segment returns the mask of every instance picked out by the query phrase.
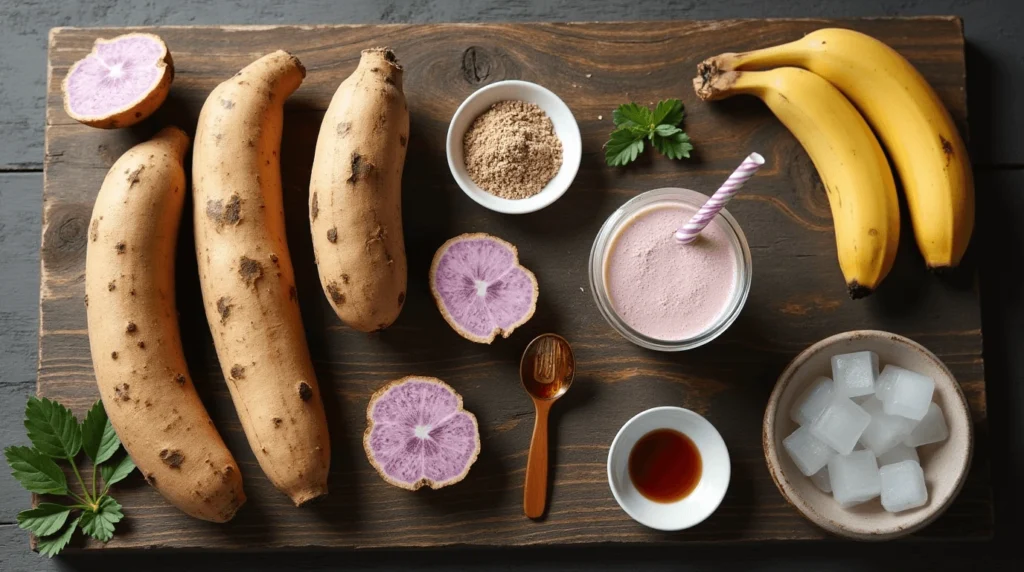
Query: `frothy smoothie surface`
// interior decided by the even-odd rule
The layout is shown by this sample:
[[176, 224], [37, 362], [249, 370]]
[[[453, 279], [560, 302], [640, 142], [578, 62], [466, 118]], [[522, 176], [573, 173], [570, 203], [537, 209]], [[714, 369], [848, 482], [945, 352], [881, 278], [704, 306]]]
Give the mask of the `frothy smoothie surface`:
[[730, 241], [730, 232], [716, 217], [693, 243], [684, 246], [674, 239], [673, 232], [695, 214], [697, 208], [684, 203], [657, 204], [638, 212], [622, 224], [614, 237], [605, 259], [605, 282], [614, 310], [629, 326], [648, 337], [669, 341], [692, 338], [708, 329], [726, 309], [732, 299], [738, 278], [739, 256]]

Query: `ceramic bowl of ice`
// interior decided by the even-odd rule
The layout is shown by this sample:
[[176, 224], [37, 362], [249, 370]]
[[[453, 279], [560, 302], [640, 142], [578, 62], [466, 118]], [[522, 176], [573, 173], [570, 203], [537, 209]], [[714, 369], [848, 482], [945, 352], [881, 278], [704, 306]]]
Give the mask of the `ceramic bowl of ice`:
[[[487, 85], [473, 93], [458, 107], [451, 120], [446, 141], [447, 160], [454, 179], [467, 196], [484, 207], [497, 212], [509, 214], [522, 214], [534, 212], [552, 204], [566, 192], [576, 176], [582, 156], [582, 142], [578, 125], [570, 109], [556, 94], [544, 87], [530, 82], [517, 80], [506, 80]], [[497, 102], [515, 100], [534, 104], [541, 108], [551, 120], [556, 135], [562, 143], [563, 156], [560, 169], [541, 191], [527, 198], [514, 200], [502, 198], [491, 194], [479, 187], [472, 179], [466, 169], [463, 152], [463, 142], [465, 134], [475, 119]]]
[[[889, 540], [920, 530], [940, 516], [959, 493], [968, 472], [973, 452], [973, 427], [968, 403], [958, 383], [948, 368], [931, 352], [919, 344], [905, 337], [881, 331], [860, 330], [838, 334], [816, 343], [799, 354], [787, 367], [778, 380], [770, 397], [763, 422], [763, 445], [768, 469], [782, 496], [810, 521], [831, 533], [859, 540]], [[895, 513], [885, 511], [878, 498], [847, 508], [842, 508], [832, 495], [819, 490], [812, 480], [804, 475], [784, 448], [783, 441], [800, 426], [790, 417], [798, 400], [821, 376], [831, 377], [831, 356], [862, 351], [874, 351], [881, 365], [894, 365], [931, 377], [935, 382], [932, 401], [942, 409], [948, 429], [948, 438], [941, 442], [920, 446], [917, 450], [929, 497], [923, 506]]]

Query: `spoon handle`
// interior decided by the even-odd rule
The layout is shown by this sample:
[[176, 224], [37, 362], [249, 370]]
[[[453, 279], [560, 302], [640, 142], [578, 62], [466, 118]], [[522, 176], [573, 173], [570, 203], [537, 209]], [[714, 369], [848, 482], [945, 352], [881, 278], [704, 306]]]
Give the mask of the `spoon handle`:
[[529, 518], [536, 519], [543, 515], [546, 503], [548, 464], [548, 415], [550, 408], [550, 401], [535, 400], [535, 421], [527, 465], [524, 489], [524, 512]]

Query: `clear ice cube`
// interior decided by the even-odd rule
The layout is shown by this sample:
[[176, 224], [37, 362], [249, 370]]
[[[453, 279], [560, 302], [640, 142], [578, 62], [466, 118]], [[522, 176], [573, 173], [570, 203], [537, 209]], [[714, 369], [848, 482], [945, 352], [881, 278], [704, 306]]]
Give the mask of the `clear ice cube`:
[[826, 377], [818, 376], [798, 398], [790, 412], [791, 419], [802, 426], [811, 424], [825, 408], [831, 400], [834, 386], [833, 381]]
[[896, 463], [907, 460], [912, 460], [919, 463], [919, 457], [915, 448], [908, 446], [903, 443], [899, 443], [887, 452], [878, 457], [878, 464], [880, 467]]
[[917, 421], [922, 420], [928, 410], [931, 403], [935, 385], [932, 378], [907, 370], [901, 370], [885, 392], [882, 399], [884, 412], [891, 415], [899, 415]]
[[810, 477], [813, 484], [820, 490], [825, 493], [832, 493], [832, 488], [831, 486], [830, 477], [827, 466], [826, 466]]
[[811, 434], [808, 428], [802, 426], [783, 440], [783, 446], [786, 450], [803, 475], [808, 476], [813, 475], [822, 469], [836, 452], [823, 442]]
[[927, 413], [904, 441], [904, 444], [910, 447], [916, 447], [928, 444], [944, 441], [949, 435], [948, 429], [941, 409], [935, 402], [929, 404]]
[[853, 451], [864, 430], [871, 421], [871, 416], [863, 409], [848, 398], [835, 395], [829, 404], [810, 426], [810, 433], [841, 454], [848, 454]]
[[879, 496], [881, 489], [881, 482], [876, 457], [868, 450], [854, 451], [848, 455], [835, 455], [828, 463], [828, 469], [834, 498], [844, 509], [867, 501]]
[[875, 394], [878, 399], [884, 401], [885, 396], [891, 388], [897, 377], [903, 372], [909, 371], [894, 365], [886, 365], [882, 370], [876, 382], [875, 390]]
[[899, 512], [922, 506], [927, 503], [928, 495], [926, 484], [922, 468], [918, 462], [913, 460], [906, 460], [901, 462], [884, 466], [879, 471], [881, 486], [881, 503], [884, 509], [889, 512]]
[[877, 354], [870, 351], [863, 351], [845, 354], [835, 355], [831, 358], [832, 371], [837, 393], [851, 398], [874, 393], [876, 381], [879, 375], [879, 363]]
[[915, 428], [916, 422], [900, 416], [886, 414], [883, 410], [883, 403], [873, 396], [860, 405], [871, 417], [871, 422], [862, 434], [859, 441], [877, 456], [884, 454], [908, 437]]

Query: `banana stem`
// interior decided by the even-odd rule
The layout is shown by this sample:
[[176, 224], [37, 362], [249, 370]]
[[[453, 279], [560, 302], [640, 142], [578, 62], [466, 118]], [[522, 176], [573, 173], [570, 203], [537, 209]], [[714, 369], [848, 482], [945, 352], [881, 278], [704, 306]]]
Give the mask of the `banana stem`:
[[737, 71], [725, 70], [713, 65], [705, 65], [707, 61], [698, 66], [698, 76], [693, 79], [693, 85], [696, 93], [703, 101], [713, 101], [727, 98], [737, 94], [754, 94], [764, 87], [754, 79], [760, 72]]

